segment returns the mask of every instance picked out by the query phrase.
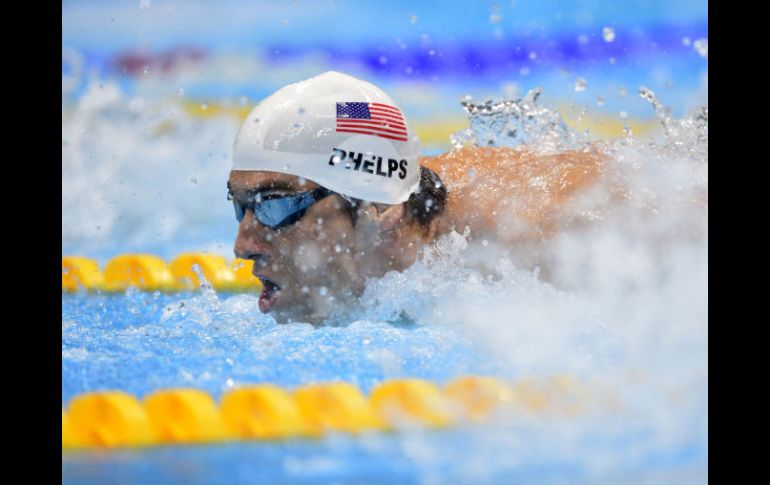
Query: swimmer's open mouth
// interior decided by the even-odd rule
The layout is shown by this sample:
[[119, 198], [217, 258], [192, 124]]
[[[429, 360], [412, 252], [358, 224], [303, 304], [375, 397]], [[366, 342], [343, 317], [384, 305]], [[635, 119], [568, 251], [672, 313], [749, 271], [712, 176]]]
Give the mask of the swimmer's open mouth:
[[281, 287], [277, 283], [262, 275], [255, 275], [259, 278], [263, 285], [263, 290], [260, 295], [259, 302], [260, 312], [267, 313], [274, 306], [280, 294]]

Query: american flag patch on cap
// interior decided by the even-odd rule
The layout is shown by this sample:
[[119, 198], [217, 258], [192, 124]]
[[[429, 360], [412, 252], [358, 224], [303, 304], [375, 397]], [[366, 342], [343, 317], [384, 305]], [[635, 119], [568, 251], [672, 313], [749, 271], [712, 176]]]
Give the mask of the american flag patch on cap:
[[405, 121], [400, 111], [394, 107], [379, 103], [355, 102], [337, 102], [336, 107], [336, 132], [353, 133], [376, 136], [399, 141], [407, 141], [407, 130]]

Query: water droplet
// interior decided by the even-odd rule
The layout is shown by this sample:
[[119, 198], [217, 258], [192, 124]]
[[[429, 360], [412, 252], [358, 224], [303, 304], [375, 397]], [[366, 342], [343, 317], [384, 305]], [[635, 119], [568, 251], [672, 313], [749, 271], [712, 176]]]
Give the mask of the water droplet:
[[537, 58], [537, 53], [533, 51], [529, 53], [529, 59], [534, 60]]
[[228, 387], [229, 388], [234, 386], [234, 380], [232, 378], [228, 378], [226, 381], [226, 387]]
[[309, 288], [307, 286], [303, 286], [301, 289], [301, 291], [304, 295], [305, 294], [309, 293]]
[[585, 91], [587, 83], [587, 81], [583, 78], [578, 78], [575, 83], [574, 88], [575, 92], [581, 92]]
[[622, 97], [624, 97], [628, 94], [626, 89], [625, 86], [621, 86], [619, 90], [619, 95]]
[[489, 243], [488, 242], [486, 239], [484, 240], [482, 240], [481, 244], [483, 245], [481, 246], [487, 247]]
[[435, 55], [435, 50], [431, 49], [429, 52], [430, 57], [431, 56]]
[[288, 19], [284, 19], [283, 18], [282, 23], [284, 26], [288, 26], [289, 25], [289, 21]]
[[233, 359], [229, 358], [227, 358], [226, 361], [226, 363], [233, 367], [234, 363]]
[[498, 14], [491, 14], [489, 18], [489, 22], [494, 25], [496, 25], [500, 23], [502, 19], [502, 15]]
[[600, 95], [597, 99], [597, 105], [601, 107], [602, 106], [604, 106], [605, 102], [604, 98], [601, 96]]
[[184, 88], [179, 88], [178, 92], [177, 90], [177, 95], [179, 96], [183, 96], [184, 94]]
[[418, 18], [418, 16], [416, 15], [411, 15], [410, 19], [410, 23], [415, 24], [417, 22]]
[[[633, 134], [631, 129], [628, 125], [624, 125], [623, 130], [623, 131], [626, 136], [630, 138], [632, 135]], [[633, 168], [638, 169], [639, 167], [639, 165], [637, 164], [633, 164]]]
[[143, 70], [143, 72], [145, 75], [149, 73], [150, 72], [150, 68], [147, 66], [145, 66]]
[[303, 115], [305, 113], [305, 109], [303, 107], [299, 107], [298, 110], [298, 114]]
[[385, 55], [381, 55], [378, 60], [381, 65], [385, 65], [388, 63], [388, 59]]
[[522, 67], [520, 70], [520, 75], [525, 76], [529, 75], [530, 73], [530, 69], [527, 67]]
[[649, 102], [654, 103], [656, 100], [654, 93], [648, 88], [647, 88], [643, 86], [639, 88], [639, 95], [644, 99]]
[[369, 345], [371, 342], [372, 341], [368, 338], [364, 338], [366, 339], [363, 339], [362, 343], [365, 345]]
[[205, 103], [201, 104], [201, 107], [203, 110], [207, 110], [208, 108], [208, 103], [204, 102]]
[[255, 117], [253, 121], [255, 122], [253, 123], [259, 124], [261, 123], [261, 119], [257, 117]]
[[341, 247], [339, 244], [336, 244], [334, 248], [334, 249], [336, 253], [340, 253], [342, 248]]
[[246, 106], [248, 102], [248, 97], [244, 96], [240, 96], [239, 101], [240, 106]]
[[578, 36], [578, 40], [577, 38], [579, 44], [584, 45], [588, 43], [589, 41], [588, 36], [584, 35], [586, 34], [582, 34]]
[[319, 295], [322, 296], [326, 296], [328, 292], [328, 289], [324, 286], [323, 286], [319, 288]]
[[190, 182], [194, 184], [196, 184], [198, 183], [198, 179], [194, 176], [191, 176], [190, 178]]
[[602, 31], [602, 35], [604, 40], [607, 42], [613, 42], [615, 39], [615, 32], [613, 28], [609, 27], [604, 27]]
[[695, 41], [693, 45], [695, 49], [701, 57], [708, 59], [708, 39], [702, 38]]
[[692, 42], [690, 38], [688, 37], [684, 37], [682, 40], [682, 45], [689, 47], [690, 46]]
[[626, 119], [628, 117], [628, 113], [625, 111], [620, 111], [619, 115], [621, 119]]

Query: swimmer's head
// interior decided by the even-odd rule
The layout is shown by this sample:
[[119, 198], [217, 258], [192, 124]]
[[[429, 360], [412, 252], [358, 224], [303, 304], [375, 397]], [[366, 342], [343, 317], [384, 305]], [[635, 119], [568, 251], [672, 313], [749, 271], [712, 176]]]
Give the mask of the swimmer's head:
[[378, 203], [393, 204], [405, 202], [418, 186], [420, 175], [418, 160], [420, 149], [419, 141], [396, 103], [383, 91], [371, 83], [332, 71], [286, 86], [260, 102], [247, 117], [235, 140], [233, 170], [276, 172], [306, 178], [344, 196]]
[[367, 278], [380, 276], [389, 270], [401, 270], [413, 262], [420, 247], [435, 235], [437, 216], [443, 212], [447, 191], [436, 174], [418, 164], [419, 142], [395, 103], [375, 85], [342, 74], [330, 72], [283, 88], [260, 103], [250, 114], [239, 131], [235, 144], [233, 169], [228, 182], [228, 189], [240, 224], [235, 244], [235, 256], [254, 261], [253, 273], [262, 280], [266, 289], [259, 300], [262, 312], [273, 312], [279, 321], [296, 320], [319, 323], [336, 308], [358, 297]]

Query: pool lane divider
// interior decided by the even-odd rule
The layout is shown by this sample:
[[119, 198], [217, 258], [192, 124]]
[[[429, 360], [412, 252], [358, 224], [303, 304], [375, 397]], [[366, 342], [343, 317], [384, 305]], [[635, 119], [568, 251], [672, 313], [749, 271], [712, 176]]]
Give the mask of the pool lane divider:
[[258, 278], [252, 275], [253, 261], [239, 259], [229, 262], [220, 255], [201, 253], [184, 253], [179, 255], [168, 264], [160, 257], [148, 254], [125, 254], [116, 256], [108, 261], [103, 271], [95, 260], [78, 256], [62, 256], [62, 291], [68, 293], [83, 290], [90, 292], [120, 292], [132, 287], [147, 291], [172, 292], [199, 289], [201, 282], [200, 275], [216, 290], [235, 292], [262, 292], [262, 285]]
[[554, 376], [538, 380], [530, 379], [520, 381], [512, 386], [500, 379], [486, 376], [462, 376], [451, 381], [442, 388], [427, 380], [408, 378], [388, 380], [373, 388], [369, 396], [345, 381], [305, 385], [292, 391], [270, 384], [251, 385], [226, 391], [218, 403], [205, 391], [187, 388], [158, 390], [141, 399], [122, 391], [90, 392], [74, 397], [62, 412], [62, 450], [180, 445], [250, 440], [275, 440], [319, 438], [330, 432], [356, 434], [376, 432], [392, 432], [411, 429], [441, 429], [461, 424], [483, 423], [501, 412], [550, 413], [554, 416], [573, 416], [586, 411], [590, 396], [586, 388], [567, 376]]

